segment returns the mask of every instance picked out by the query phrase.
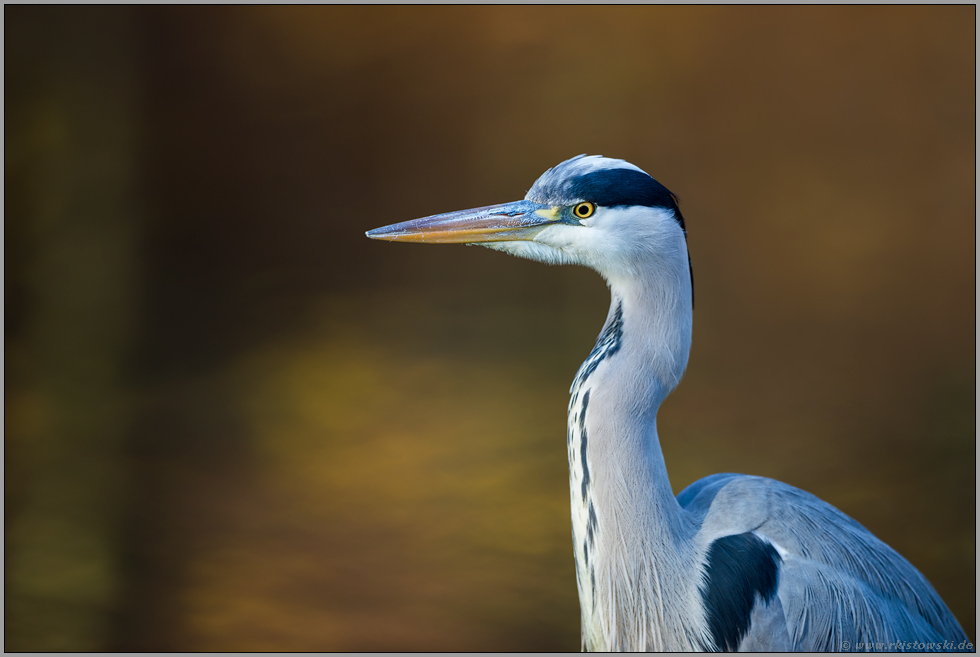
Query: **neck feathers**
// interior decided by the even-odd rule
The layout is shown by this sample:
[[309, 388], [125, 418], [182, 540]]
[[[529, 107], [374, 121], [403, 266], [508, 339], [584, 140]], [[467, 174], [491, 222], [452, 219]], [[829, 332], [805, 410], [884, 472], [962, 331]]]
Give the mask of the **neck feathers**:
[[595, 347], [581, 367], [572, 386], [569, 413], [568, 446], [573, 533], [582, 618], [583, 647], [600, 650], [691, 649], [703, 644], [706, 632], [699, 601], [697, 573], [687, 573], [681, 564], [693, 530], [673, 496], [656, 433], [656, 413], [662, 402], [679, 381], [686, 367], [691, 337], [691, 291], [686, 249], [681, 241], [680, 258], [653, 259], [628, 277], [606, 276], [613, 294], [609, 314]]
[[637, 258], [625, 272], [617, 271], [605, 276], [614, 299], [619, 298], [625, 315], [636, 360], [627, 364], [634, 377], [654, 375], [663, 390], [657, 405], [677, 386], [686, 368], [690, 351], [693, 322], [693, 301], [691, 273], [685, 237], [678, 231], [665, 240], [656, 254], [648, 253], [642, 258]]

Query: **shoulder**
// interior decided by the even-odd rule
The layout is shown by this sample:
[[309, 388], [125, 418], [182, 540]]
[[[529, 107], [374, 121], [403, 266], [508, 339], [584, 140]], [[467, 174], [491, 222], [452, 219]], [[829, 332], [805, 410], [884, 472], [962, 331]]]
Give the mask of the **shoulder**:
[[[763, 477], [731, 473], [710, 475], [693, 483], [677, 495], [678, 504], [701, 522], [701, 533], [707, 532], [715, 537], [748, 531], [761, 531], [763, 526], [776, 527], [784, 525], [804, 530], [813, 522], [834, 531], [842, 530], [874, 538], [872, 534], [859, 523], [828, 503], [809, 493], [779, 481]], [[788, 545], [778, 544], [782, 548], [794, 553], [799, 541], [789, 541]]]
[[816, 631], [824, 620], [828, 627], [842, 628], [851, 624], [856, 632], [887, 636], [899, 629], [918, 636], [963, 637], [962, 629], [927, 580], [905, 558], [839, 509], [807, 492], [775, 480], [744, 475], [726, 474], [710, 476], [693, 484], [678, 495], [678, 502], [699, 525], [695, 541], [703, 549], [707, 595], [712, 583], [727, 590], [734, 586], [723, 573], [733, 559], [740, 560], [741, 584], [765, 600], [770, 570], [778, 577], [778, 595], [794, 644], [817, 635], [800, 629], [806, 627]]

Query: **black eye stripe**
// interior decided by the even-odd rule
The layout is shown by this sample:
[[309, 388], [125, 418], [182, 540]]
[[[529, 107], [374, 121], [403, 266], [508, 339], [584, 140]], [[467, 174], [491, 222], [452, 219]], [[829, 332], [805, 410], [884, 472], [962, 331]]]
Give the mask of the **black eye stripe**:
[[672, 209], [676, 204], [672, 194], [661, 184], [645, 173], [629, 169], [612, 169], [593, 172], [575, 178], [568, 182], [567, 191], [579, 198], [587, 199], [598, 205], [610, 207], [621, 206], [635, 206], [668, 207]]
[[679, 210], [676, 199], [670, 191], [646, 173], [637, 170], [620, 168], [594, 171], [575, 178], [563, 185], [563, 192], [571, 198], [587, 199], [596, 205], [606, 207], [633, 206], [662, 207], [673, 211], [682, 229], [685, 228], [683, 218]]

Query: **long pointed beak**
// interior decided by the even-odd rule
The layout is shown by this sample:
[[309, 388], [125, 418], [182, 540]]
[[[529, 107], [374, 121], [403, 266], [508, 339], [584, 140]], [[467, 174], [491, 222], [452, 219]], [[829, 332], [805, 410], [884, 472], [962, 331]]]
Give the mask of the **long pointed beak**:
[[367, 237], [374, 239], [409, 242], [455, 243], [472, 243], [502, 241], [530, 240], [544, 227], [561, 221], [557, 208], [524, 200], [515, 202], [460, 211], [437, 215], [382, 227], [366, 232]]

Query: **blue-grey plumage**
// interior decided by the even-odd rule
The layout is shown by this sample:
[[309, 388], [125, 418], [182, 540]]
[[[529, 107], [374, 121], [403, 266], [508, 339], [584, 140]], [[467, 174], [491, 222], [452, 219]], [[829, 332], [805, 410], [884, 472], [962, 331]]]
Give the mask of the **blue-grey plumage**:
[[673, 497], [655, 423], [659, 406], [684, 375], [691, 343], [693, 294], [685, 225], [674, 195], [638, 167], [620, 160], [580, 155], [544, 172], [523, 201], [430, 217], [370, 231], [368, 237], [400, 241], [472, 243], [552, 264], [581, 264], [596, 270], [608, 283], [613, 301], [596, 345], [572, 382], [567, 434], [573, 543], [582, 621], [582, 647], [591, 650], [973, 650], [960, 625], [929, 583], [908, 561], [838, 509], [805, 492], [774, 480], [738, 474], [717, 474], [698, 481]]

